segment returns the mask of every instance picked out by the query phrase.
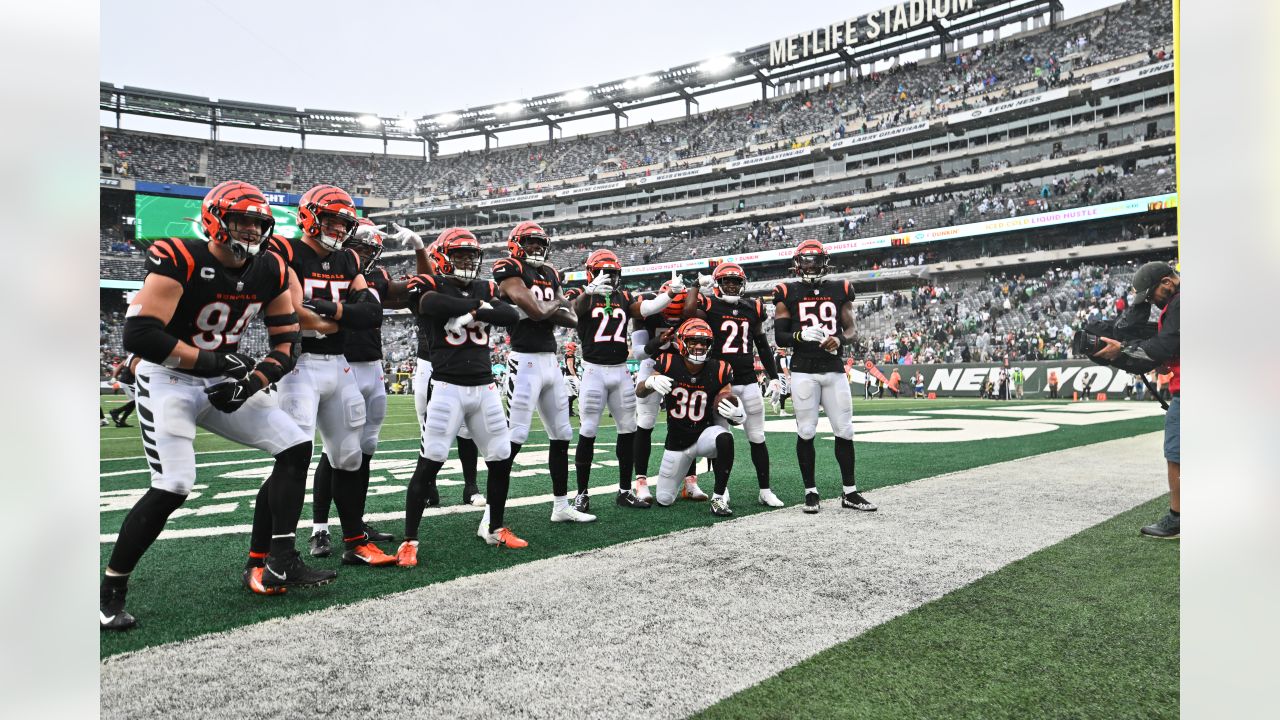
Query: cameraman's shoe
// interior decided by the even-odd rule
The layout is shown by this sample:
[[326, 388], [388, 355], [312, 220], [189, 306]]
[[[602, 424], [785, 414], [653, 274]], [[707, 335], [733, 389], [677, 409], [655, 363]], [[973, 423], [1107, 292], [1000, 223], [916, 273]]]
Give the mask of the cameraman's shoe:
[[1141, 528], [1141, 534], [1147, 536], [1162, 539], [1180, 539], [1180, 515], [1174, 515], [1171, 511], [1165, 514], [1160, 520], [1153, 524]]

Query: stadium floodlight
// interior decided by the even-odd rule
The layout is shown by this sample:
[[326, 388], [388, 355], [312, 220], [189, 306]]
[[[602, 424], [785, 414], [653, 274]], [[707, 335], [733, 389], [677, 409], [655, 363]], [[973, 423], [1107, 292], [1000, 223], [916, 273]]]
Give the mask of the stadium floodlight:
[[590, 93], [586, 90], [582, 89], [577, 89], [565, 93], [560, 99], [564, 102], [574, 104], [578, 104], [584, 102], [590, 97]]
[[657, 81], [656, 77], [646, 75], [628, 80], [623, 84], [624, 89], [631, 90], [644, 89], [654, 85]]
[[733, 58], [726, 56], [720, 56], [709, 59], [700, 65], [699, 70], [704, 73], [711, 74], [717, 74], [726, 70], [734, 64]]
[[440, 126], [451, 126], [457, 123], [460, 118], [456, 113], [445, 113], [434, 118], [435, 123]]
[[358, 122], [363, 126], [370, 129], [378, 127], [381, 122], [378, 117], [371, 115], [363, 115], [358, 118]]
[[522, 106], [518, 103], [510, 102], [505, 104], [497, 106], [494, 109], [495, 113], [506, 116], [514, 115], [522, 110]]
[[402, 131], [410, 133], [416, 131], [416, 124], [414, 120], [406, 117], [399, 117], [396, 122], [398, 128]]

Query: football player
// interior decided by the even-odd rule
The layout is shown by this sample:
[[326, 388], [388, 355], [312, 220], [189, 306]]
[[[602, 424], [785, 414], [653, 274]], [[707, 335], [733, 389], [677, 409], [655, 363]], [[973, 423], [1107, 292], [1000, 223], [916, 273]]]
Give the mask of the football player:
[[134, 410], [136, 406], [136, 367], [139, 361], [138, 356], [130, 355], [113, 367], [113, 378], [119, 383], [128, 399], [127, 403], [111, 410], [109, 415], [117, 428], [131, 427], [127, 422], [128, 417]]
[[[708, 300], [697, 292], [687, 292], [681, 277], [673, 271], [671, 280], [664, 283], [658, 294], [659, 299], [664, 296], [670, 299], [661, 312], [644, 317], [632, 335], [633, 354], [641, 361], [634, 382], [639, 385], [655, 372], [655, 358], [647, 354], [645, 349], [650, 340], [678, 327], [686, 318], [686, 307], [693, 309], [706, 309]], [[661, 399], [658, 394], [637, 395], [637, 425], [634, 456], [636, 475], [636, 496], [642, 500], [650, 500], [648, 472], [652, 446], [652, 436], [659, 410]], [[697, 501], [707, 500], [708, 496], [697, 485], [695, 468], [691, 466], [681, 492], [682, 497]], [[663, 344], [660, 349], [668, 349], [668, 345]]]
[[568, 451], [573, 432], [569, 419], [569, 403], [564, 378], [558, 366], [555, 326], [576, 328], [576, 318], [563, 304], [560, 274], [547, 263], [550, 251], [550, 242], [544, 230], [536, 223], [527, 220], [514, 227], [507, 237], [508, 256], [495, 261], [493, 275], [501, 296], [515, 306], [521, 318], [510, 330], [510, 351], [507, 361], [506, 379], [512, 390], [509, 403], [512, 462], [527, 439], [535, 406], [549, 439], [548, 463], [553, 492], [552, 522], [591, 522], [596, 517], [570, 506], [568, 495]]
[[[746, 416], [742, 402], [733, 396], [734, 373], [727, 362], [709, 358], [715, 335], [704, 320], [693, 318], [651, 340], [645, 350], [656, 357], [655, 372], [637, 386], [636, 392], [640, 397], [663, 396], [667, 415], [667, 435], [655, 493], [659, 505], [668, 506], [674, 503], [678, 487], [686, 468], [700, 458], [710, 458], [714, 467], [715, 481], [710, 509], [713, 515], [723, 517], [732, 515], [727, 495], [727, 485], [733, 464], [734, 444], [732, 433], [715, 422], [716, 415], [733, 425], [741, 424]], [[675, 350], [660, 351], [660, 346], [674, 339]]]
[[[105, 571], [100, 594], [100, 625], [103, 630], [125, 630], [137, 623], [125, 609], [128, 578], [142, 555], [161, 533], [169, 516], [184, 502], [196, 479], [194, 441], [197, 427], [275, 456], [272, 472], [258, 493], [254, 524], [265, 523], [265, 546], [257, 547], [244, 576], [245, 584], [264, 593], [278, 593], [290, 586], [312, 586], [332, 582], [337, 573], [307, 568], [294, 548], [313, 440], [262, 390], [292, 370], [299, 333], [287, 267], [276, 255], [258, 252], [275, 225], [262, 191], [246, 183], [230, 180], [211, 189], [202, 202], [200, 221], [205, 240], [159, 239], [147, 250], [147, 274], [142, 287], [128, 307], [123, 333], [124, 348], [140, 358], [136, 366], [138, 415], [144, 448], [151, 471], [151, 487], [125, 517]], [[273, 348], [258, 362], [237, 351], [241, 334], [261, 311]]]
[[562, 362], [562, 372], [565, 377], [565, 383], [568, 396], [569, 417], [576, 416], [574, 408], [579, 392], [579, 379], [576, 354], [577, 344], [571, 341], [565, 344], [565, 352]]
[[[386, 414], [386, 394], [382, 360], [381, 316], [373, 328], [345, 331], [344, 353], [365, 403], [365, 421], [360, 440], [362, 461], [359, 470], [361, 480], [366, 486], [369, 481], [371, 459], [377, 448], [380, 430]], [[385, 268], [375, 266], [384, 249], [384, 235], [370, 219], [361, 217], [354, 235], [345, 243], [345, 248], [355, 251], [360, 260], [360, 271], [371, 291], [386, 310], [407, 307], [407, 281], [392, 281]], [[328, 524], [332, 493], [333, 466], [328, 446], [326, 447], [313, 477], [313, 523], [309, 554], [315, 557], [328, 557], [331, 553], [331, 541]], [[362, 527], [369, 539], [376, 542], [394, 540], [391, 534], [378, 531], [366, 522]], [[419, 268], [425, 270], [423, 259], [425, 252], [418, 255]]]
[[[420, 437], [425, 439], [427, 435], [427, 410], [429, 405], [432, 370], [430, 343], [430, 328], [433, 320], [418, 314], [418, 306], [411, 298], [420, 297], [426, 277], [434, 276], [437, 272], [435, 264], [431, 257], [438, 255], [438, 240], [432, 242], [429, 249], [425, 273], [421, 273], [408, 281], [408, 291], [411, 297], [409, 309], [417, 318], [417, 357], [413, 380], [415, 409], [420, 428]], [[477, 480], [478, 450], [464, 420], [455, 439], [464, 483], [462, 503], [479, 507], [485, 504], [485, 497], [479, 493]], [[432, 481], [424, 490], [425, 507], [435, 507], [441, 505], [437, 485]], [[425, 442], [420, 442], [419, 457], [425, 458]]]
[[793, 271], [800, 279], [779, 284], [775, 290], [775, 337], [778, 347], [794, 347], [791, 380], [797, 426], [797, 457], [806, 492], [804, 512], [812, 514], [820, 511], [820, 500], [815, 480], [815, 454], [814, 441], [820, 408], [825, 411], [834, 432], [834, 452], [842, 478], [842, 507], [866, 511], [876, 511], [876, 506], [861, 495], [856, 488], [851, 393], [838, 353], [842, 343], [852, 340], [854, 330], [853, 291], [849, 281], [825, 280], [829, 270], [829, 257], [821, 241], [810, 239], [799, 243], [793, 257]]
[[751, 457], [756, 471], [759, 489], [758, 499], [761, 504], [781, 508], [784, 504], [770, 489], [769, 455], [764, 433], [764, 402], [758, 385], [752, 381], [757, 353], [769, 379], [768, 394], [775, 405], [781, 392], [771, 348], [762, 327], [766, 314], [761, 300], [747, 301], [741, 297], [748, 279], [741, 267], [734, 263], [720, 263], [712, 274], [714, 292], [704, 310], [689, 307], [691, 315], [707, 321], [715, 336], [711, 357], [728, 362], [736, 379], [733, 388], [734, 394], [741, 399], [746, 415], [744, 427], [750, 445]]
[[777, 399], [773, 401], [776, 412], [782, 415], [789, 415], [785, 407], [787, 399], [791, 397], [791, 357], [785, 348], [777, 348], [776, 364], [779, 374], [779, 394]]
[[344, 247], [359, 223], [352, 196], [338, 187], [322, 184], [309, 189], [299, 200], [298, 217], [301, 238], [273, 237], [267, 247], [285, 260], [300, 282], [293, 295], [303, 330], [302, 353], [293, 371], [279, 382], [280, 404], [308, 434], [318, 429], [333, 470], [332, 499], [338, 511], [344, 542], [343, 565], [393, 566], [395, 557], [384, 552], [366, 536], [363, 518], [369, 476], [362, 472], [362, 438], [366, 415], [365, 399], [344, 353], [348, 330], [367, 330], [381, 325], [382, 307], [362, 276], [358, 253]]
[[475, 236], [463, 228], [448, 228], [438, 237], [433, 259], [438, 274], [418, 277], [409, 292], [419, 311], [421, 333], [425, 330], [432, 358], [432, 372], [421, 453], [406, 495], [405, 539], [397, 551], [397, 563], [403, 567], [417, 566], [418, 535], [428, 486], [433, 485], [464, 420], [485, 458], [487, 469], [487, 505], [477, 533], [487, 544], [519, 549], [529, 545], [504, 525], [504, 512], [511, 466], [510, 432], [495, 382], [490, 356], [490, 325], [509, 327], [519, 319], [516, 309], [497, 298], [495, 283], [478, 279], [483, 253]]
[[632, 490], [632, 478], [634, 443], [633, 435], [636, 431], [636, 397], [634, 383], [625, 365], [628, 354], [627, 326], [629, 320], [640, 322], [646, 317], [663, 311], [671, 301], [671, 295], [663, 293], [654, 298], [641, 299], [620, 287], [622, 266], [616, 255], [606, 248], [592, 252], [586, 263], [588, 284], [581, 295], [574, 300], [573, 308], [578, 320], [578, 333], [583, 352], [582, 375], [580, 383], [580, 422], [575, 460], [578, 493], [572, 504], [583, 513], [589, 509], [588, 487], [598, 425], [606, 404], [617, 426], [616, 452], [620, 482], [616, 501], [619, 506], [646, 510], [651, 502], [638, 498]]

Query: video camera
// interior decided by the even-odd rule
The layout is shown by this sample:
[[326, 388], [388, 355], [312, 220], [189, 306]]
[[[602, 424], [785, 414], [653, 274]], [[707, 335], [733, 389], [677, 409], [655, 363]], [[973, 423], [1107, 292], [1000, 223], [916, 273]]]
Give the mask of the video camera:
[[[1159, 366], [1154, 360], [1137, 358], [1129, 353], [1123, 353], [1111, 361], [1095, 357], [1106, 345], [1102, 340], [1103, 336], [1127, 345], [1134, 344], [1153, 338], [1158, 332], [1158, 324], [1150, 321], [1152, 307], [1149, 302], [1141, 302], [1130, 307], [1117, 319], [1090, 322], [1072, 338], [1072, 349], [1077, 356], [1085, 356], [1095, 364], [1114, 367], [1139, 376], [1152, 394], [1157, 397], [1156, 389], [1145, 374]], [[1167, 410], [1169, 406], [1160, 398], [1161, 407]]]

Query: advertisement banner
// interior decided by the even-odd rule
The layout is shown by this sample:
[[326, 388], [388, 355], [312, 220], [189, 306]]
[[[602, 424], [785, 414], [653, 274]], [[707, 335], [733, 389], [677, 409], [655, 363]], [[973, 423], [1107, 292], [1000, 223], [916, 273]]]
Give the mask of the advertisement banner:
[[[1073, 392], [1082, 394], [1087, 383], [1091, 396], [1105, 392], [1109, 398], [1122, 399], [1126, 388], [1133, 385], [1134, 376], [1125, 371], [1094, 364], [1085, 360], [1053, 360], [1049, 361], [1014, 361], [1009, 368], [1009, 393], [1013, 395], [1013, 369], [1020, 368], [1023, 374], [1023, 399], [1046, 399], [1050, 397], [1050, 377], [1056, 376], [1060, 398], [1070, 399]], [[896, 368], [900, 377], [899, 394], [909, 397], [913, 394], [913, 377], [918, 370], [924, 377], [924, 393], [934, 393], [938, 398], [980, 397], [988, 379], [999, 393], [1001, 363], [993, 363], [900, 365], [878, 364], [874, 366], [888, 379]], [[862, 363], [855, 363], [849, 374], [855, 399], [863, 396], [869, 375]], [[888, 390], [883, 397], [890, 397]]]
[[[136, 181], [135, 190], [140, 193], [198, 198], [203, 199], [211, 188], [205, 187], [142, 181]], [[300, 193], [273, 192], [264, 190], [263, 195], [270, 204], [296, 206], [302, 197]], [[352, 196], [357, 207], [363, 207], [363, 197]]]
[[627, 186], [629, 182], [625, 180], [574, 187], [555, 192], [555, 197], [569, 197], [591, 193], [619, 190]]
[[759, 156], [730, 161], [724, 165], [726, 170], [734, 170], [739, 168], [779, 161], [800, 157], [807, 155], [811, 152], [812, 148], [808, 147], [800, 148], [777, 152]]
[[692, 168], [661, 173], [646, 177], [639, 178], [636, 183], [642, 186], [657, 183], [709, 174], [711, 173], [713, 168], [709, 165], [704, 167]]
[[547, 196], [541, 193], [531, 194], [490, 198], [476, 202], [474, 206], [479, 208], [541, 200]]
[[[172, 237], [192, 239], [204, 238], [198, 228], [201, 211], [201, 199], [137, 194], [135, 198], [135, 239], [141, 241]], [[291, 209], [277, 205], [271, 205], [271, 211], [276, 223], [274, 232], [287, 238], [295, 238], [300, 235], [296, 216]]]
[[928, 129], [931, 123], [927, 121], [922, 121], [878, 131], [846, 137], [832, 142], [830, 146], [832, 150], [875, 142], [892, 138], [898, 138], [922, 132]]
[[946, 121], [949, 126], [1030, 107], [1065, 98], [1069, 95], [1068, 88], [1060, 88], [1035, 95], [1015, 99], [965, 111], [947, 116]]
[[1129, 83], [1144, 78], [1173, 72], [1174, 61], [1166, 61], [1119, 73], [1093, 81], [1091, 85], [1091, 90], [1096, 91]]

